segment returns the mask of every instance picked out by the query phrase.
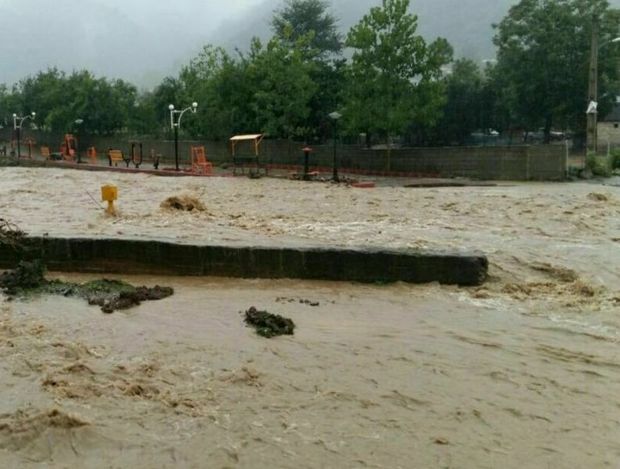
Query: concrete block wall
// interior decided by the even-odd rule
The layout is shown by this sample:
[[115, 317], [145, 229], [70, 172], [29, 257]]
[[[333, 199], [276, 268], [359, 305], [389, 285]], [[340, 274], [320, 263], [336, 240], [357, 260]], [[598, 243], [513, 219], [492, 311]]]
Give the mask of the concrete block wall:
[[543, 180], [560, 181], [565, 179], [568, 173], [569, 157], [569, 152], [566, 146], [562, 145], [539, 145], [528, 147], [528, 165], [527, 180]]
[[598, 125], [598, 134], [599, 144], [601, 148], [606, 149], [608, 144], [614, 147], [620, 146], [620, 122], [600, 122]]
[[53, 271], [109, 273], [149, 275], [181, 275], [276, 279], [282, 278], [337, 281], [350, 281], [368, 283], [379, 282], [438, 283], [454, 285], [474, 286], [484, 283], [488, 274], [488, 258], [479, 252], [444, 252], [406, 249], [334, 248], [305, 247], [293, 248], [280, 248], [276, 247], [174, 244], [149, 240], [65, 238], [28, 238], [26, 251], [16, 251], [13, 246], [0, 243], [0, 268], [13, 268], [24, 257], [43, 260], [46, 266]]

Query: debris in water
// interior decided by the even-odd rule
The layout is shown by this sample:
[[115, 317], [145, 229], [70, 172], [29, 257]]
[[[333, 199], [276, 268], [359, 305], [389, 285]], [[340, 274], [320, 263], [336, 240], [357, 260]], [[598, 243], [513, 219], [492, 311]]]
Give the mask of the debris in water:
[[600, 202], [607, 201], [609, 200], [608, 196], [604, 194], [598, 193], [590, 193], [587, 197], [591, 200]]
[[558, 266], [551, 265], [546, 263], [535, 263], [531, 265], [532, 269], [547, 274], [555, 280], [566, 283], [574, 282], [578, 280], [579, 278], [578, 274], [573, 270]]
[[13, 248], [20, 248], [27, 234], [21, 230], [18, 226], [4, 219], [0, 218], [0, 244], [10, 245]]
[[301, 298], [297, 299], [293, 298], [282, 297], [278, 297], [277, 299], [276, 297], [276, 302], [281, 303], [294, 303], [298, 302], [298, 303], [307, 305], [312, 307], [316, 307], [320, 306], [320, 302]]
[[174, 196], [167, 199], [161, 204], [161, 208], [170, 210], [189, 211], [187, 212], [199, 211], [201, 212], [206, 211], [206, 208], [202, 202], [196, 198], [188, 195], [184, 195], [182, 196]]
[[0, 274], [0, 287], [7, 295], [12, 296], [16, 295], [24, 291], [36, 289], [47, 283], [44, 276], [45, 272], [45, 267], [41, 261], [37, 260], [31, 262], [23, 261], [19, 263], [16, 269]]
[[116, 295], [93, 296], [88, 298], [89, 304], [101, 306], [103, 312], [109, 314], [117, 310], [124, 310], [129, 309], [140, 304], [144, 301], [159, 300], [172, 296], [175, 291], [169, 287], [161, 287], [157, 285], [153, 288], [143, 287], [134, 288], [130, 291], [122, 291]]
[[294, 335], [295, 324], [291, 319], [283, 317], [279, 315], [272, 314], [266, 311], [258, 311], [254, 306], [245, 312], [245, 322], [247, 325], [255, 328], [258, 335], [266, 338], [270, 338], [283, 335]]
[[79, 284], [54, 280], [50, 281], [45, 278], [45, 267], [39, 259], [32, 262], [21, 261], [16, 269], [0, 274], [0, 288], [10, 297], [38, 294], [59, 295], [67, 297], [76, 297], [85, 299], [89, 304], [101, 306], [102, 312], [111, 313], [117, 310], [123, 310], [131, 308], [140, 304], [144, 301], [160, 300], [172, 296], [174, 292], [173, 288], [157, 286], [150, 288], [143, 286], [137, 287], [121, 281], [104, 279]]

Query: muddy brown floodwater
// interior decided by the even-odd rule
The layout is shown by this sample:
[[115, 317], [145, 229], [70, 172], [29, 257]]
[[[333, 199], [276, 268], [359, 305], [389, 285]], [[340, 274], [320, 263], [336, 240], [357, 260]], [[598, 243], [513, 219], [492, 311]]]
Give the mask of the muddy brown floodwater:
[[[145, 176], [98, 174], [56, 170], [2, 169], [0, 214], [34, 234], [176, 238], [206, 242], [445, 247], [482, 250], [490, 256], [491, 278], [484, 287], [467, 289], [434, 285], [362, 285], [341, 283], [184, 278], [122, 277], [131, 284], [168, 284], [176, 290], [173, 297], [108, 316], [74, 298], [50, 297], [0, 303], [0, 466], [5, 467], [107, 467], [376, 468], [446, 467], [453, 468], [620, 468], [620, 189], [594, 184], [521, 184], [493, 187], [436, 189], [379, 188], [367, 190], [286, 181], [233, 179], [161, 179]], [[241, 313], [252, 305], [294, 320], [296, 335], [267, 340], [245, 325]], [[85, 192], [96, 195], [100, 182], [119, 184], [121, 217], [106, 219]], [[160, 208], [161, 201], [176, 195], [194, 196], [206, 206], [205, 212], [173, 212]], [[87, 281], [93, 276], [61, 275], [68, 281]]]

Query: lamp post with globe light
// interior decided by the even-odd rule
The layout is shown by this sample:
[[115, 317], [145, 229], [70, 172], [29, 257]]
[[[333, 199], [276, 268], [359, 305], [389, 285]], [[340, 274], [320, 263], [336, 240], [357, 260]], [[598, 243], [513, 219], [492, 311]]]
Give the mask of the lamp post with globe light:
[[333, 112], [329, 114], [329, 116], [333, 123], [333, 173], [332, 180], [335, 182], [339, 182], [338, 170], [337, 159], [337, 151], [338, 129], [338, 122], [343, 116], [338, 112]]
[[174, 131], [175, 151], [175, 163], [176, 171], [180, 171], [179, 164], [178, 145], [178, 141], [179, 129], [181, 125], [183, 115], [190, 110], [194, 115], [197, 111], [198, 103], [193, 101], [192, 105], [182, 110], [176, 110], [174, 105], [170, 104], [168, 108], [170, 112], [170, 121], [171, 127]]
[[14, 112], [13, 117], [14, 129], [16, 133], [17, 145], [17, 158], [21, 158], [21, 131], [23, 124], [23, 122], [29, 119], [34, 120], [36, 116], [35, 111], [30, 114], [25, 116], [19, 116]]
[[78, 134], [79, 130], [79, 126], [80, 126], [84, 123], [84, 119], [79, 118], [74, 121], [74, 126], [76, 133], [76, 139], [75, 143], [76, 147], [77, 161], [78, 164], [82, 163], [79, 148], [79, 141], [80, 135]]

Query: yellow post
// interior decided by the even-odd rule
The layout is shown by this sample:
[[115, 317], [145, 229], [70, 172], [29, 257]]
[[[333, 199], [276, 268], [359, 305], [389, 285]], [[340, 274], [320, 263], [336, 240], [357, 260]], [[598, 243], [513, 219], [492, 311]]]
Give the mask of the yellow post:
[[116, 211], [114, 205], [114, 201], [118, 200], [118, 190], [116, 186], [110, 185], [106, 185], [101, 187], [102, 201], [109, 203], [106, 211], [109, 215], [116, 216]]

